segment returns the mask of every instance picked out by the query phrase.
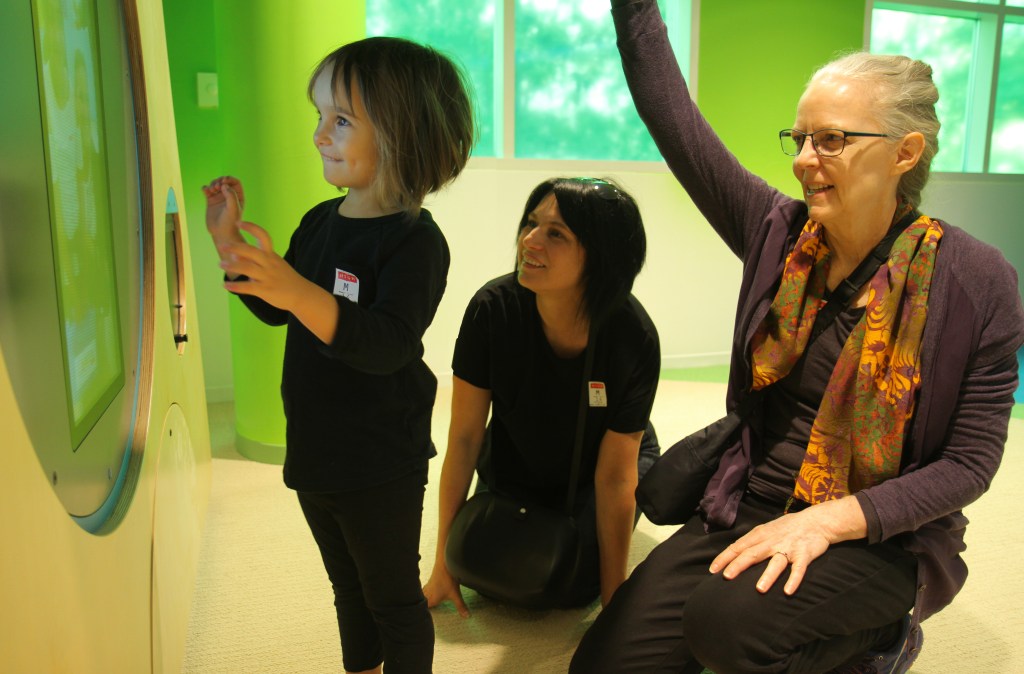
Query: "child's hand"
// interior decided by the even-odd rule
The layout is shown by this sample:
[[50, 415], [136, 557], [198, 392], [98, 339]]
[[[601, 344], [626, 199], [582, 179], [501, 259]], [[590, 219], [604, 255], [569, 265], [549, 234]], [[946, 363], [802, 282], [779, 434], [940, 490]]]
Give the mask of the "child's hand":
[[292, 312], [304, 293], [308, 291], [309, 282], [299, 274], [281, 257], [274, 252], [271, 238], [265, 230], [254, 223], [239, 222], [237, 228], [253, 235], [258, 242], [256, 246], [250, 245], [239, 237], [239, 241], [218, 245], [222, 267], [231, 279], [243, 275], [249, 280], [225, 282], [225, 289], [235, 293], [255, 296], [280, 309]]
[[244, 241], [238, 229], [244, 205], [244, 193], [241, 182], [236, 178], [228, 176], [223, 176], [214, 180], [208, 185], [203, 186], [203, 191], [207, 201], [206, 216], [206, 222], [207, 228], [218, 248], [225, 244]]

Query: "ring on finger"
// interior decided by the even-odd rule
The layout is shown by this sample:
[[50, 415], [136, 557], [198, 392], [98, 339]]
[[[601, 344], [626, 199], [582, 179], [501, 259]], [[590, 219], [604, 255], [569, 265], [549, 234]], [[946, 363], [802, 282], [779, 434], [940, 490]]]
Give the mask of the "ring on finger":
[[792, 561], [787, 553], [782, 551], [776, 551], [772, 553], [772, 557], [776, 556], [777, 555], [782, 555], [788, 561], [786, 562], [792, 564]]

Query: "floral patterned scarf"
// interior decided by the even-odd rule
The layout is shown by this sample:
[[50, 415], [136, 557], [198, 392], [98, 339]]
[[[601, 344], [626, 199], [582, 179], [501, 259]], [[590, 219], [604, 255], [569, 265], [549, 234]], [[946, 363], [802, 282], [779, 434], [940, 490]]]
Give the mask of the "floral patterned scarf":
[[[830, 378], [810, 434], [810, 439], [792, 496], [811, 504], [837, 499], [898, 475], [906, 425], [914, 410], [915, 395], [920, 383], [920, 349], [927, 312], [929, 288], [942, 229], [940, 223], [922, 215], [896, 238], [886, 264], [882, 264], [869, 283], [866, 312], [849, 335]], [[753, 388], [759, 390], [786, 376], [804, 351], [824, 295], [830, 256], [820, 223], [808, 221], [786, 260], [779, 289], [768, 314], [755, 333], [752, 344]], [[909, 210], [898, 208], [894, 222]]]

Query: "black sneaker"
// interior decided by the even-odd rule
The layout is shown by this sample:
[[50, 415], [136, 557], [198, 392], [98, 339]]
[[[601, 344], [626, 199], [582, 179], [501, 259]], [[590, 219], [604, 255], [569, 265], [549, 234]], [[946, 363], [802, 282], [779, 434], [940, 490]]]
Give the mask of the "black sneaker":
[[833, 670], [828, 674], [905, 674], [919, 655], [923, 642], [923, 631], [919, 625], [911, 631], [911, 620], [909, 614], [901, 620], [900, 636], [893, 648], [887, 651], [869, 651], [853, 664], [847, 664]]

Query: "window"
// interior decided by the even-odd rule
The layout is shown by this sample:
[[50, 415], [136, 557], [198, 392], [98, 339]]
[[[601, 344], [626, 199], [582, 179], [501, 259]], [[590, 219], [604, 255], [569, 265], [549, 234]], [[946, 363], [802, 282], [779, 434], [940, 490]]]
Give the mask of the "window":
[[1024, 173], [1024, 0], [907, 0], [899, 3], [875, 2], [872, 7], [870, 50], [876, 53], [903, 53], [931, 64], [940, 94], [938, 112], [942, 127], [939, 137], [940, 150], [933, 164], [933, 170], [957, 172]]
[[[473, 154], [477, 157], [551, 159], [661, 161], [660, 155], [636, 113], [621, 70], [608, 0], [421, 0], [413, 5], [402, 0], [375, 0], [367, 5], [367, 35], [397, 35], [430, 45], [450, 55], [464, 67], [473, 84], [480, 136]], [[683, 72], [689, 74], [691, 0], [673, 0], [661, 4]]]

